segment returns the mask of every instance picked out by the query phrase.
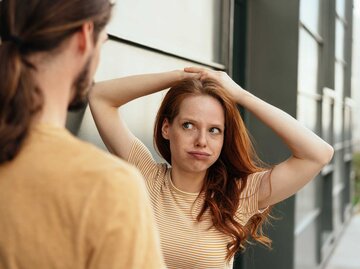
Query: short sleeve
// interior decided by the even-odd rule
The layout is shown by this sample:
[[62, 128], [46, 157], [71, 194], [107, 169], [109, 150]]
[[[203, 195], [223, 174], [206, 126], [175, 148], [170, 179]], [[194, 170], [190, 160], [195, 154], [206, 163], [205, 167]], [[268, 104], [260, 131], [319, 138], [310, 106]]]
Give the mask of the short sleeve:
[[164, 174], [166, 169], [166, 164], [160, 164], [155, 161], [152, 155], [147, 147], [137, 138], [135, 138], [132, 145], [127, 161], [135, 166], [139, 169], [146, 181], [146, 184], [150, 187], [154, 185], [154, 181], [161, 175], [159, 174]]
[[239, 202], [239, 207], [237, 211], [236, 216], [239, 222], [243, 225], [245, 225], [251, 217], [258, 213], [262, 213], [267, 208], [259, 210], [258, 205], [258, 199], [259, 189], [261, 182], [263, 178], [268, 172], [268, 170], [264, 171], [258, 172], [252, 174], [248, 176], [247, 184], [240, 195]]

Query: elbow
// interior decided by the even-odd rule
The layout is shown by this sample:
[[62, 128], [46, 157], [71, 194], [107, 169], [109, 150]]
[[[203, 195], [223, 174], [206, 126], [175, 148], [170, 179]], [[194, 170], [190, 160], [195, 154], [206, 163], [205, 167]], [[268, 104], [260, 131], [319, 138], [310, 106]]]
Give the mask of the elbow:
[[330, 145], [326, 143], [324, 146], [324, 149], [321, 151], [322, 153], [319, 159], [319, 163], [323, 166], [327, 165], [332, 159], [334, 154], [334, 148]]

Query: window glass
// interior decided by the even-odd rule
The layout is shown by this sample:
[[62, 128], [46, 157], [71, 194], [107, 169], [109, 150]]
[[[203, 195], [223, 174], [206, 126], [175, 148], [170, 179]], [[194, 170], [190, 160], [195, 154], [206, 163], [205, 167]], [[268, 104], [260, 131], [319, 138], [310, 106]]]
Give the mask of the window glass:
[[350, 106], [345, 106], [344, 117], [344, 140], [346, 141], [350, 141], [351, 139], [351, 135], [352, 127], [351, 129], [352, 115], [352, 111]]
[[334, 144], [341, 143], [343, 142], [343, 136], [342, 138], [343, 132], [343, 106], [341, 101], [342, 100], [337, 97], [336, 101], [335, 99], [334, 114]]
[[335, 65], [335, 90], [336, 94], [340, 101], [341, 100], [342, 100], [344, 89], [344, 66], [342, 63], [338, 62], [336, 62]]
[[317, 184], [315, 180], [313, 180], [298, 192], [296, 194], [296, 203], [295, 220], [296, 226], [301, 225], [301, 224], [309, 213], [313, 212], [313, 210], [317, 208], [317, 203], [316, 199], [317, 195]]
[[346, 17], [346, 11], [345, 7], [346, 3], [345, 0], [336, 0], [336, 11], [339, 16], [345, 19]]
[[336, 58], [344, 61], [345, 58], [344, 55], [345, 32], [345, 28], [343, 22], [338, 19], [336, 21], [335, 45], [335, 48]]
[[297, 119], [302, 123], [308, 128], [315, 132], [316, 132], [317, 128], [318, 103], [318, 101], [311, 98], [310, 97], [299, 94], [298, 96], [297, 107]]
[[328, 97], [324, 96], [322, 110], [322, 138], [326, 141], [331, 144], [333, 143], [333, 118], [334, 112], [333, 114], [334, 107], [332, 99]]
[[298, 86], [299, 91], [311, 93], [317, 93], [318, 84], [319, 52], [319, 46], [317, 42], [307, 31], [300, 27], [299, 44], [299, 55], [298, 78]]
[[319, 34], [321, 37], [320, 28], [320, 0], [301, 0], [300, 3], [300, 21], [313, 32]]

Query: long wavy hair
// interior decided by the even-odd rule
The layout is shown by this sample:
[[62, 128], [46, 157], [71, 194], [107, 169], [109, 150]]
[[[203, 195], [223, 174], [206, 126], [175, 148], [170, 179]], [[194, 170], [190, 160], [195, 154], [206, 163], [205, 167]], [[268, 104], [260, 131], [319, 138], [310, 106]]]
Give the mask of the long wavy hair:
[[218, 160], [208, 169], [201, 192], [205, 194], [204, 203], [200, 212], [196, 218], [199, 222], [206, 210], [210, 211], [213, 225], [217, 230], [229, 236], [231, 239], [227, 246], [227, 254], [226, 259], [229, 261], [235, 254], [239, 250], [243, 250], [249, 236], [261, 243], [270, 247], [272, 241], [263, 234], [262, 227], [263, 223], [267, 220], [270, 210], [254, 215], [245, 226], [237, 222], [235, 215], [239, 205], [240, 196], [247, 183], [248, 176], [255, 172], [263, 171], [264, 169], [260, 167], [261, 162], [255, 152], [243, 121], [237, 108], [236, 104], [223, 88], [214, 80], [208, 79], [201, 81], [197, 79], [185, 79], [171, 88], [166, 94], [157, 114], [154, 130], [154, 144], [159, 154], [171, 165], [171, 154], [169, 141], [163, 138], [161, 129], [165, 118], [171, 124], [176, 116], [179, 114], [180, 105], [184, 99], [190, 96], [203, 95], [207, 95], [212, 97], [219, 101], [223, 108], [225, 116], [225, 120], [224, 143]]
[[94, 25], [94, 42], [96, 42], [101, 31], [107, 23], [110, 17], [112, 4], [107, 0], [73, 0], [69, 1], [59, 0], [29, 0], [25, 1], [19, 0], [1, 0], [0, 5], [0, 101], [0, 164], [12, 160], [18, 153], [29, 130], [33, 116], [43, 108], [43, 96], [33, 77], [33, 73], [37, 70], [36, 66], [30, 62], [29, 56], [35, 53], [56, 53], [60, 48], [63, 42], [76, 32], [80, 30], [82, 25], [86, 22], [92, 21]]

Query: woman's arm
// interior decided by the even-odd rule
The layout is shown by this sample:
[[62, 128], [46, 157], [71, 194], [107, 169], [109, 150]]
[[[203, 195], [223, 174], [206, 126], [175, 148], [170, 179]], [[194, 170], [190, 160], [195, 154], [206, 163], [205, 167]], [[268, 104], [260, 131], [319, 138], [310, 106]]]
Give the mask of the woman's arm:
[[295, 119], [283, 111], [267, 103], [241, 88], [225, 73], [194, 67], [184, 69], [188, 72], [200, 74], [201, 79], [209, 77], [218, 81], [231, 95], [236, 102], [254, 114], [259, 119], [273, 130], [284, 142], [288, 146], [292, 153], [290, 158], [274, 167], [271, 173], [271, 177], [266, 177], [267, 180], [262, 180], [259, 191], [259, 208], [263, 208], [281, 201], [294, 194], [319, 173], [323, 166], [327, 164], [331, 159], [333, 155], [333, 148], [319, 137], [315, 134], [303, 126]]
[[130, 76], [102, 82], [96, 84], [90, 92], [89, 97], [90, 108], [97, 127], [102, 138], [109, 151], [122, 158], [126, 159], [129, 155], [134, 136], [128, 128], [118, 111], [119, 107], [134, 99], [160, 91], [170, 87], [175, 83], [186, 77], [195, 76], [195, 74], [191, 74], [180, 71], [171, 71], [169, 72], [149, 74]]

